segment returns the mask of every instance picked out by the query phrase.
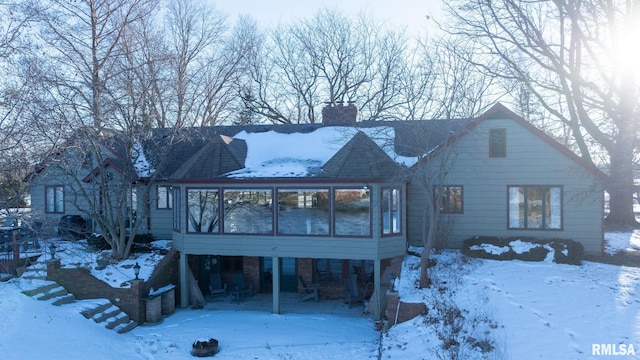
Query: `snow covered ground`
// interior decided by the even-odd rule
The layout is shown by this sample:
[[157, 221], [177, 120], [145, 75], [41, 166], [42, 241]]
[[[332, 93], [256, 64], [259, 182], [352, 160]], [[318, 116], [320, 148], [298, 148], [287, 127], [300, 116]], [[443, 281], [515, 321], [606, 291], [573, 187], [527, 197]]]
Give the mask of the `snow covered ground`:
[[[398, 325], [381, 334], [375, 331], [372, 321], [365, 317], [341, 317], [327, 313], [307, 314], [288, 313], [276, 315], [265, 312], [221, 310], [179, 310], [156, 326], [141, 326], [126, 334], [119, 335], [81, 316], [79, 310], [88, 305], [86, 300], [59, 307], [22, 295], [21, 290], [35, 287], [40, 280], [15, 279], [0, 284], [0, 354], [3, 359], [191, 359], [191, 344], [198, 339], [214, 337], [220, 341], [220, 351], [214, 358], [227, 359], [410, 359], [456, 358], [465, 359], [571, 359], [608, 358], [593, 353], [627, 354], [610, 358], [640, 358], [640, 269], [589, 262], [579, 266], [513, 261], [506, 262], [465, 258], [455, 251], [447, 251], [435, 256], [437, 265], [430, 271], [435, 284], [427, 290], [417, 290], [414, 285], [418, 278], [418, 257], [408, 256], [404, 264], [403, 277], [396, 282], [401, 299], [409, 302], [424, 301], [430, 309], [429, 314]], [[96, 273], [110, 283], [124, 286], [132, 276], [130, 266], [136, 262], [144, 266], [141, 274], [144, 278], [155, 258], [147, 256], [127, 261], [126, 267], [111, 266]], [[607, 234], [609, 252], [638, 246], [639, 233]], [[96, 255], [87, 255], [70, 246], [58, 254], [64, 261], [93, 262]]]

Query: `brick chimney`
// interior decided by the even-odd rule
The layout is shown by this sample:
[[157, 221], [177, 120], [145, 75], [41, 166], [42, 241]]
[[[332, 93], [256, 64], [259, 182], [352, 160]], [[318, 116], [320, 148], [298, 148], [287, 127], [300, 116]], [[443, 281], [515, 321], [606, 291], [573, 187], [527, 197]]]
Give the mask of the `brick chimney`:
[[322, 111], [322, 121], [323, 125], [328, 126], [356, 126], [356, 122], [358, 117], [358, 109], [354, 104], [350, 103], [346, 106], [341, 103], [336, 104], [329, 104], [324, 107]]

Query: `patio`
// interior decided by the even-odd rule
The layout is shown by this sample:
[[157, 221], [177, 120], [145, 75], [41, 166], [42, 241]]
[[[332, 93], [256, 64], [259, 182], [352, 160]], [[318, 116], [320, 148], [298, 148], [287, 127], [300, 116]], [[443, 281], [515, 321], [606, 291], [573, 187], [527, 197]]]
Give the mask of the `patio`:
[[[371, 316], [363, 313], [365, 308], [362, 303], [356, 304], [350, 309], [344, 298], [328, 299], [321, 295], [319, 302], [309, 301], [300, 301], [304, 296], [304, 294], [282, 292], [280, 295], [280, 308], [282, 314], [321, 314], [334, 315], [344, 317], [366, 317]], [[257, 311], [271, 313], [273, 306], [273, 296], [269, 293], [259, 293], [249, 297], [245, 297], [240, 303], [236, 303], [233, 297], [229, 295], [225, 296], [207, 297], [204, 309], [209, 310], [226, 310]]]

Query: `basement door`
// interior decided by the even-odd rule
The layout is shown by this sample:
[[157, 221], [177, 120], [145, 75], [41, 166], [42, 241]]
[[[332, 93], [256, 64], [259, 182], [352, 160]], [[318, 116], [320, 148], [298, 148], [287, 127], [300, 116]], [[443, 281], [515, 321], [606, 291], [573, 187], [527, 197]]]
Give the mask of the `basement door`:
[[[297, 273], [296, 258], [280, 258], [280, 291], [285, 292], [297, 292]], [[265, 292], [271, 293], [273, 289], [273, 280], [272, 276], [273, 272], [273, 262], [271, 257], [263, 257], [261, 260], [261, 289]]]

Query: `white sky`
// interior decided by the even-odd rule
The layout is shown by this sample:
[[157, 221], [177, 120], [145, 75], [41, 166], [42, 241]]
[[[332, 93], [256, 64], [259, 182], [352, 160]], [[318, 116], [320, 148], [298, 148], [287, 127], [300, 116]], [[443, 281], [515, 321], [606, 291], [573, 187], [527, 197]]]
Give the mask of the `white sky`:
[[240, 15], [248, 15], [256, 19], [261, 27], [276, 26], [279, 22], [289, 23], [298, 19], [309, 18], [320, 8], [335, 8], [347, 15], [355, 15], [362, 11], [373, 14], [374, 18], [384, 21], [389, 21], [392, 25], [405, 26], [412, 32], [424, 30], [429, 23], [426, 16], [438, 18], [441, 14], [442, 0], [350, 0], [319, 0], [315, 1], [295, 0], [219, 0], [214, 2], [216, 8], [228, 14], [231, 21], [235, 20]]

